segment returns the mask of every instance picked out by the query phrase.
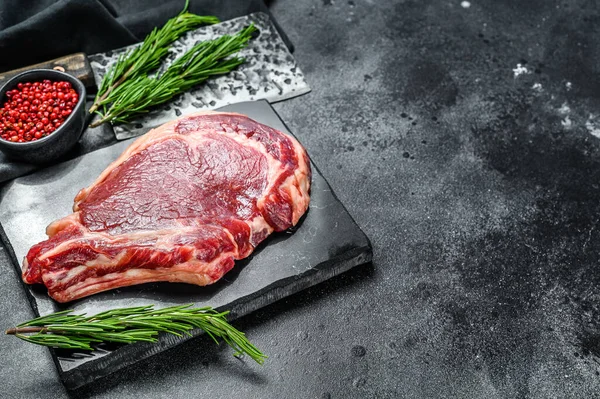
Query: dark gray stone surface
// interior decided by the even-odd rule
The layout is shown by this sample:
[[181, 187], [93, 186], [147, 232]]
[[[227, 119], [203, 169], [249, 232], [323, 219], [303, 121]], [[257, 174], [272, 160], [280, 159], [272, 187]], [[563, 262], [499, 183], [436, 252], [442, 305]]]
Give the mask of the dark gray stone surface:
[[[313, 90], [311, 94], [275, 105], [277, 111], [299, 137], [344, 204], [374, 243], [374, 261], [371, 270], [349, 273], [245, 317], [236, 324], [271, 356], [264, 367], [234, 360], [227, 349], [215, 350], [210, 341], [197, 340], [79, 393], [78, 397], [343, 398], [548, 398], [591, 398], [599, 396], [600, 314], [599, 232], [600, 188], [600, 120], [600, 11], [595, 1], [512, 1], [472, 0], [467, 9], [458, 1], [275, 0], [270, 8], [296, 46], [295, 55]], [[8, 397], [65, 397], [47, 350], [1, 339], [3, 393]], [[0, 287], [6, 299], [0, 302], [3, 323], [12, 324], [32, 316], [12, 270], [4, 269]]]

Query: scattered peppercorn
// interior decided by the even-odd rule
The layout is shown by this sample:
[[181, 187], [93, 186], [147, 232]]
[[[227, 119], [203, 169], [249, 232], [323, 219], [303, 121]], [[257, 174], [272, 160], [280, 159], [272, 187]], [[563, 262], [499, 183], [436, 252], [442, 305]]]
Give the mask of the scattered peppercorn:
[[60, 127], [72, 112], [77, 103], [79, 98], [77, 93], [70, 82], [43, 80], [44, 81], [18, 83], [15, 89], [6, 92], [7, 100], [0, 109], [0, 138], [9, 141], [22, 143], [37, 140], [47, 136]]

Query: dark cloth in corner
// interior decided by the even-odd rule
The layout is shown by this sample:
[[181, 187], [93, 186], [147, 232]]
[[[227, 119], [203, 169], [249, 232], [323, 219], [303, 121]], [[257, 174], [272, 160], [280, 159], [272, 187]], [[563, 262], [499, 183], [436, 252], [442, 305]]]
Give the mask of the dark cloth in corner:
[[[118, 48], [141, 41], [154, 27], [163, 25], [167, 20], [180, 12], [186, 4], [183, 0], [3, 0], [0, 3], [0, 72], [17, 68], [81, 51], [92, 54]], [[216, 15], [221, 21], [259, 11], [270, 12], [262, 0], [190, 0], [189, 11], [201, 15]], [[288, 42], [282, 31], [278, 28], [283, 37]]]

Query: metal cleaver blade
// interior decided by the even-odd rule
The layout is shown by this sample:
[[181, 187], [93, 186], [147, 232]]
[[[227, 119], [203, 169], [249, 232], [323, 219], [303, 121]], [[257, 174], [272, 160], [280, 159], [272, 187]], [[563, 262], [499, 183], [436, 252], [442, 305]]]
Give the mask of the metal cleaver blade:
[[[173, 61], [198, 42], [212, 39], [225, 34], [234, 34], [253, 22], [260, 33], [238, 54], [247, 61], [229, 74], [213, 78], [193, 89], [176, 97], [169, 102], [158, 106], [148, 113], [127, 124], [119, 124], [113, 126], [117, 140], [122, 140], [140, 135], [157, 126], [181, 116], [202, 110], [219, 108], [231, 104], [248, 101], [263, 100], [273, 103], [308, 93], [310, 88], [296, 61], [267, 14], [258, 12], [209, 26], [205, 26], [186, 33], [172, 45], [169, 55], [157, 73], [163, 72]], [[100, 83], [107, 70], [121, 54], [131, 49], [134, 45], [120, 49], [88, 56], [96, 81]]]

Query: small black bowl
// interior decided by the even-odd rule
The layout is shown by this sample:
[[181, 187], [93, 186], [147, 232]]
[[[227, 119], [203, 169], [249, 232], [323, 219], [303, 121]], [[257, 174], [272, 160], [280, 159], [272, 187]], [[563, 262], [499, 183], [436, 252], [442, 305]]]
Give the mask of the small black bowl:
[[0, 90], [0, 107], [8, 100], [6, 93], [16, 87], [18, 83], [41, 81], [46, 79], [53, 81], [69, 81], [78, 94], [78, 101], [72, 112], [60, 127], [47, 136], [38, 140], [22, 143], [7, 141], [0, 138], [0, 150], [11, 158], [30, 163], [39, 164], [48, 163], [56, 160], [69, 151], [81, 138], [86, 117], [86, 88], [80, 80], [66, 73], [50, 69], [35, 69], [18, 74], [8, 81]]

